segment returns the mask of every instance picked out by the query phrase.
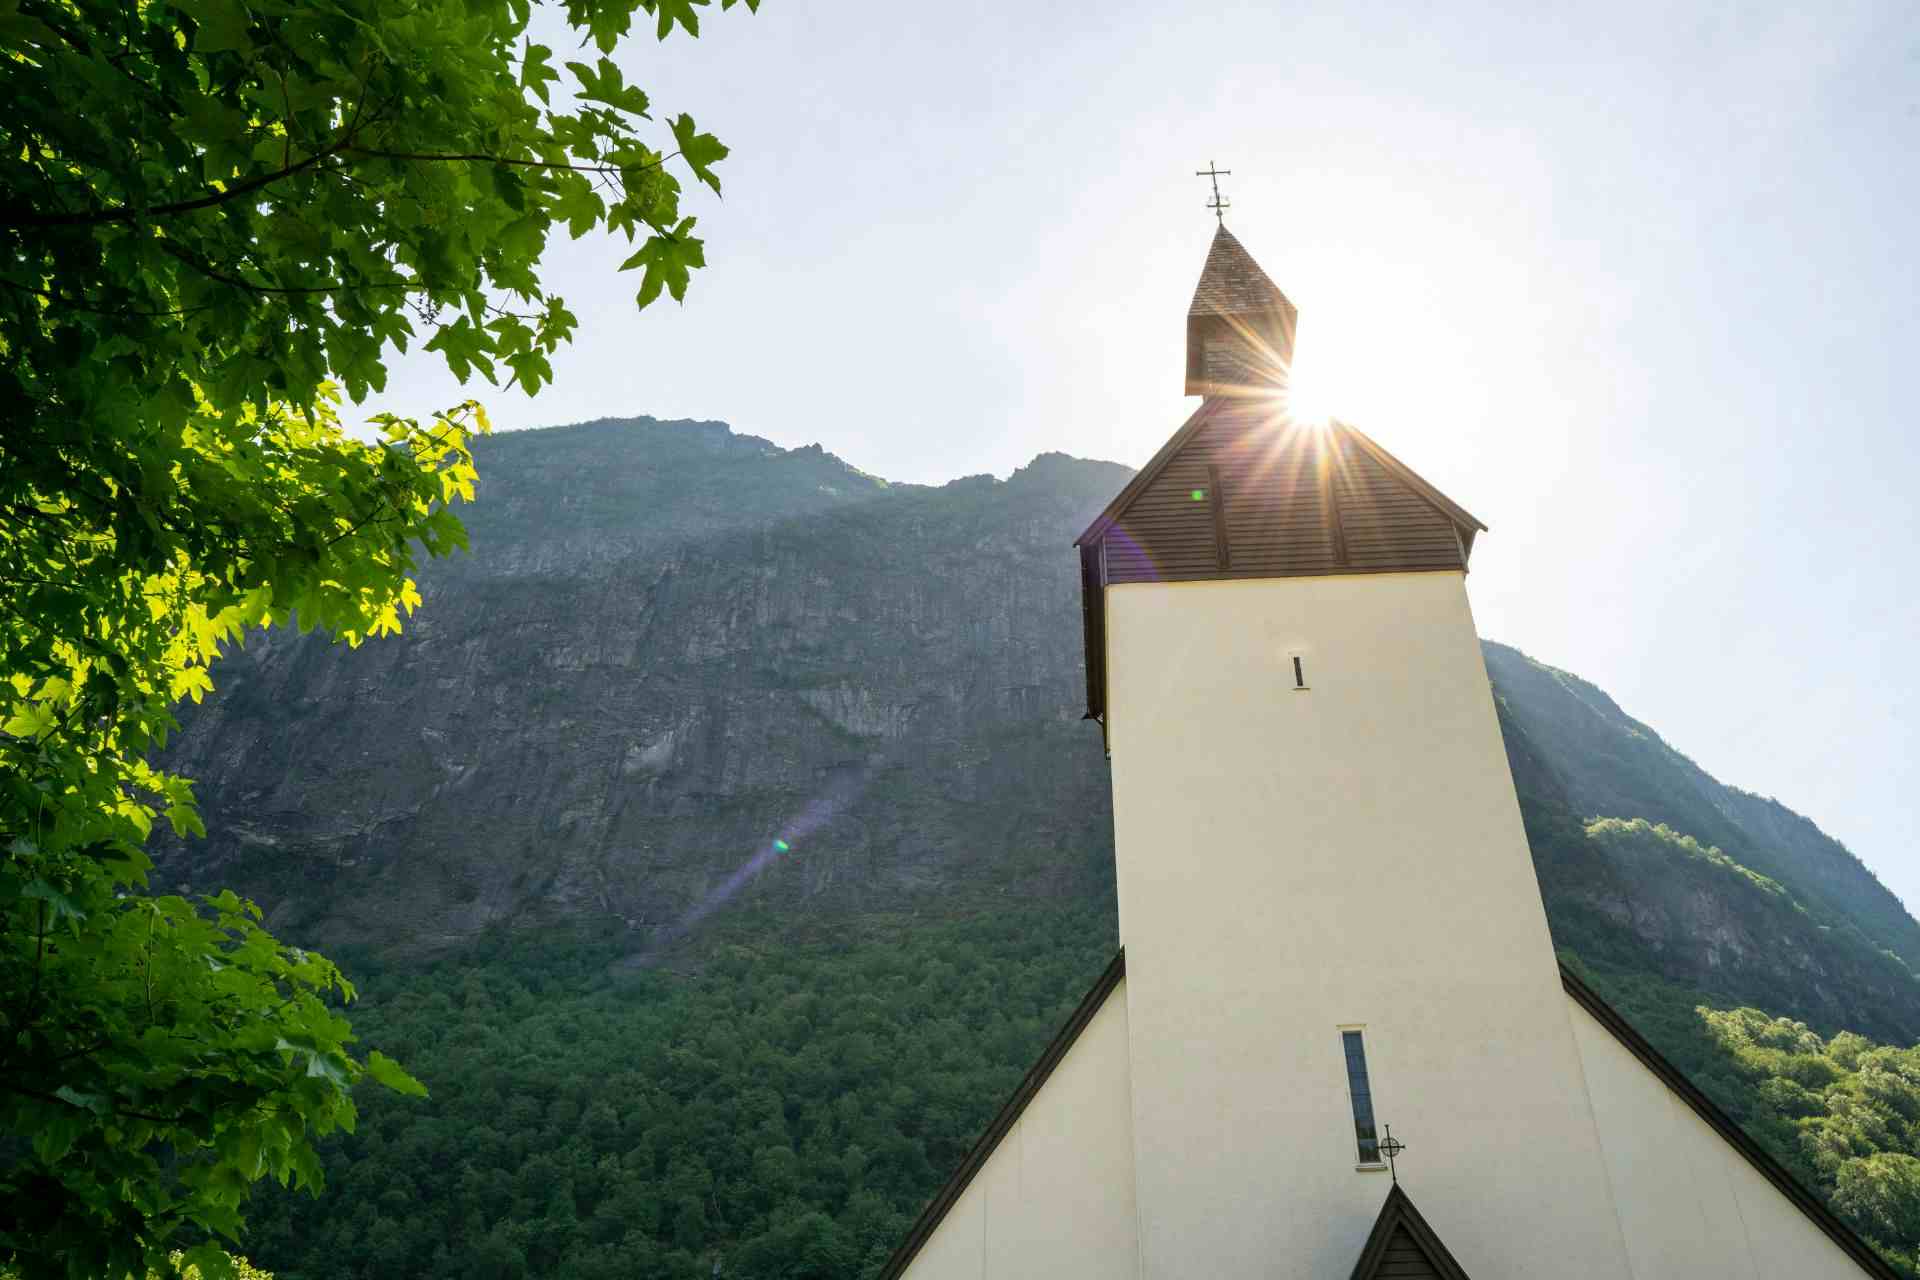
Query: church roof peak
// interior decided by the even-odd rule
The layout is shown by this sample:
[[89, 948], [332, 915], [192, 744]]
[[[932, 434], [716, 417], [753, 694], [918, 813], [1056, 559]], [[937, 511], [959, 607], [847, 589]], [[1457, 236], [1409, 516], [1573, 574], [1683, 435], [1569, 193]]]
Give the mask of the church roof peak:
[[1217, 228], [1189, 309], [1189, 316], [1239, 316], [1278, 311], [1293, 311], [1293, 305], [1231, 232], [1221, 223]]
[[1397, 1183], [1390, 1190], [1351, 1276], [1351, 1280], [1381, 1280], [1385, 1277], [1403, 1277], [1414, 1280], [1468, 1280], [1468, 1276]]

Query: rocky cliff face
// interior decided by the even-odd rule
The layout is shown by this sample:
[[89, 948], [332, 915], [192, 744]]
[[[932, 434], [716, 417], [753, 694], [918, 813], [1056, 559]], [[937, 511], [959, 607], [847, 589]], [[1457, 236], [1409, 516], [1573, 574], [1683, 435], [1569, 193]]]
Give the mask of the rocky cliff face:
[[1073, 534], [1127, 478], [1121, 467], [1045, 455], [1005, 482], [979, 476], [936, 488], [889, 486], [813, 448], [787, 452], [713, 424], [635, 420], [510, 435], [482, 442], [482, 499], [466, 513], [474, 553], [428, 572], [424, 607], [402, 637], [353, 650], [289, 632], [259, 636], [220, 665], [218, 695], [190, 716], [168, 763], [201, 781], [211, 839], [162, 852], [165, 873], [196, 888], [230, 882], [259, 898], [283, 933], [320, 942], [447, 943], [500, 921], [525, 924], [585, 915], [618, 917], [643, 941], [656, 941], [717, 906], [742, 867], [763, 859], [731, 892], [771, 901], [879, 909], [935, 898], [1094, 893], [1109, 877], [1111, 840], [1099, 732], [1078, 720], [1083, 701]]
[[[164, 878], [199, 889], [229, 884], [259, 899], [282, 935], [302, 941], [431, 948], [494, 926], [617, 918], [644, 955], [743, 900], [811, 912], [962, 911], [1005, 896], [1101, 897], [1111, 892], [1111, 824], [1099, 732], [1078, 720], [1084, 704], [1074, 535], [1127, 479], [1124, 467], [1046, 454], [1004, 482], [977, 476], [936, 488], [890, 485], [814, 448], [784, 451], [716, 424], [637, 419], [507, 435], [481, 442], [482, 497], [466, 514], [474, 552], [431, 568], [422, 584], [427, 603], [401, 637], [350, 649], [286, 632], [257, 636], [216, 670], [220, 691], [188, 716], [166, 763], [200, 780], [210, 839], [159, 850]], [[1790, 810], [1717, 784], [1584, 682], [1493, 644], [1488, 659], [1550, 909], [1563, 943], [1611, 953], [1666, 976], [1731, 990], [1799, 974], [1792, 1009], [1820, 1021], [1920, 1031], [1920, 998], [1907, 965], [1920, 957], [1920, 927], [1851, 855]], [[1589, 834], [1591, 818], [1650, 819], [1701, 842], [1695, 849], [1643, 832]]]

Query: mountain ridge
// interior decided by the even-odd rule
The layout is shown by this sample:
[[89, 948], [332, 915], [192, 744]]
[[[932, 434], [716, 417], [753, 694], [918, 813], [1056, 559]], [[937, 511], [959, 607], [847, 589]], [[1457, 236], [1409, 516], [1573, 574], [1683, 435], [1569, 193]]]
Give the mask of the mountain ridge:
[[[1109, 786], [1097, 735], [1083, 725], [1075, 535], [1132, 473], [1124, 466], [1045, 452], [1007, 478], [964, 477], [940, 486], [891, 485], [814, 446], [787, 450], [711, 421], [608, 419], [481, 440], [481, 500], [466, 514], [474, 551], [423, 574], [426, 606], [401, 636], [352, 651], [289, 633], [260, 634], [216, 669], [217, 693], [188, 714], [165, 762], [200, 781], [212, 838], [159, 849], [164, 880], [201, 889], [231, 883], [263, 902], [275, 927], [298, 942], [435, 949], [497, 927], [616, 920], [637, 952], [657, 951], [741, 905], [789, 912], [960, 911], [1008, 897], [1104, 902], [1112, 887]], [[1775, 1012], [1900, 1038], [1920, 1036], [1920, 926], [1851, 853], [1792, 810], [1718, 783], [1589, 682], [1488, 641], [1487, 661], [1557, 942], [1592, 959], [1741, 998], [1766, 993]]]

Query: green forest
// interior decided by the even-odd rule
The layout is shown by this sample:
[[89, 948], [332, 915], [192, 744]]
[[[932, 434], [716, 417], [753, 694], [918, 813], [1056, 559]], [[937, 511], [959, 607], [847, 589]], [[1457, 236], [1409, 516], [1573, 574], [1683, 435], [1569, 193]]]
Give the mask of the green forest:
[[249, 1215], [248, 1252], [283, 1280], [395, 1275], [570, 1280], [688, 1277], [847, 1277], [874, 1273], [1114, 952], [1111, 911], [1029, 909], [930, 921], [904, 916], [859, 921], [857, 937], [792, 940], [792, 921], [731, 918], [684, 968], [626, 968], [614, 938], [500, 938], [423, 968], [366, 958], [355, 1026], [368, 1043], [401, 1058], [433, 1091], [424, 1102], [364, 1089], [357, 1131], [323, 1147], [329, 1189], [319, 1198], [275, 1190], [259, 1193]]

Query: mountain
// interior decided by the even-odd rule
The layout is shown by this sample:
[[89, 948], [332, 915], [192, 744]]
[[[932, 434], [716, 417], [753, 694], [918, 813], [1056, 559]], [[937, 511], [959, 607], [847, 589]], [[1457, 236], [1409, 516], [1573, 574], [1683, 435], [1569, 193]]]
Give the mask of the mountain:
[[423, 575], [424, 606], [400, 638], [351, 650], [287, 631], [260, 635], [220, 664], [219, 693], [187, 717], [166, 762], [199, 781], [211, 839], [161, 852], [165, 873], [177, 884], [233, 884], [258, 898], [281, 933], [329, 945], [378, 938], [398, 947], [443, 947], [500, 922], [529, 926], [594, 917], [620, 920], [637, 947], [659, 946], [708, 909], [739, 867], [778, 835], [791, 849], [741, 891], [749, 900], [852, 910], [1004, 895], [1085, 897], [1110, 880], [1111, 838], [1099, 733], [1080, 723], [1077, 579], [1070, 532], [1127, 478], [1123, 467], [1045, 455], [1004, 482], [982, 475], [935, 488], [887, 485], [814, 448], [785, 451], [714, 424], [637, 420], [506, 435], [480, 441], [481, 499], [466, 512], [473, 551]]
[[1920, 957], [1920, 925], [1855, 856], [1791, 809], [1714, 780], [1593, 685], [1496, 642], [1482, 645], [1556, 943], [1616, 972], [1644, 972], [1707, 993], [1719, 1002], [1760, 1006], [1828, 1028], [1847, 1028], [1906, 1043], [1920, 1038], [1920, 1000], [1912, 964]]
[[[211, 838], [162, 850], [163, 873], [177, 885], [231, 884], [261, 900], [279, 931], [308, 942], [432, 950], [492, 927], [617, 920], [639, 957], [658, 952], [716, 912], [752, 904], [814, 914], [907, 909], [953, 914], [994, 898], [1088, 900], [1111, 891], [1110, 804], [1098, 733], [1082, 723], [1077, 580], [1069, 541], [1130, 474], [1116, 465], [1045, 454], [1003, 482], [981, 475], [934, 487], [887, 484], [814, 447], [786, 451], [717, 423], [635, 419], [503, 435], [480, 441], [481, 499], [466, 511], [473, 552], [429, 567], [423, 608], [400, 637], [352, 650], [288, 631], [259, 635], [219, 665], [219, 692], [188, 716], [166, 762], [200, 782]], [[1591, 957], [1811, 1020], [1909, 1041], [1920, 1035], [1920, 926], [1856, 858], [1792, 810], [1717, 782], [1589, 683], [1490, 642], [1486, 656], [1556, 935]]]
[[[258, 635], [216, 667], [217, 693], [186, 713], [164, 763], [197, 779], [211, 837], [156, 847], [163, 884], [249, 893], [286, 940], [331, 947], [363, 986], [355, 1028], [429, 1083], [430, 1102], [366, 1095], [359, 1130], [324, 1147], [331, 1190], [319, 1201], [268, 1191], [254, 1209], [248, 1249], [285, 1280], [361, 1274], [560, 1279], [871, 1275], [1110, 954], [1115, 941], [1110, 800], [1099, 732], [1085, 722], [1077, 570], [1069, 542], [1131, 474], [1117, 465], [1045, 454], [1004, 481], [975, 476], [936, 487], [887, 484], [813, 447], [788, 451], [714, 423], [633, 419], [510, 434], [480, 441], [481, 499], [464, 513], [474, 550], [423, 575], [424, 606], [401, 636], [350, 649], [287, 630]], [[1785, 807], [1717, 782], [1582, 679], [1488, 641], [1486, 661], [1556, 944], [1650, 1037], [1786, 1163], [1908, 1266], [1920, 1237], [1920, 1204], [1847, 1195], [1920, 1150], [1920, 1051], [1867, 1045], [1920, 1039], [1920, 927], [1850, 852]], [[1764, 1009], [1702, 1021], [1696, 1005]]]

